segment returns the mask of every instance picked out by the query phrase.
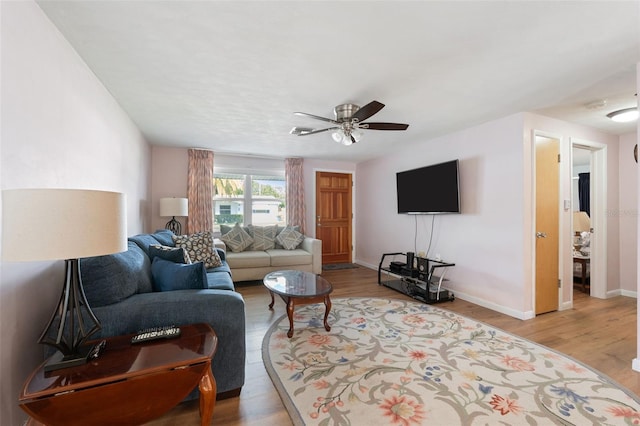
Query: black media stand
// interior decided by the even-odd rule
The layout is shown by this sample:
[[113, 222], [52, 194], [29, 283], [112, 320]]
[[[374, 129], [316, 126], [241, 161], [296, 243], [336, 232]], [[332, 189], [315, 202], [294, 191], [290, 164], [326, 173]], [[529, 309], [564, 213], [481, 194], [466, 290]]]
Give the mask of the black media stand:
[[[454, 294], [448, 290], [442, 288], [442, 284], [447, 268], [455, 266], [455, 264], [424, 258], [416, 258], [418, 267], [414, 267], [406, 264], [406, 253], [397, 252], [383, 254], [378, 269], [378, 284], [395, 290], [428, 304], [438, 303], [448, 301], [454, 301]], [[401, 255], [405, 262], [384, 260], [390, 257], [394, 258]]]

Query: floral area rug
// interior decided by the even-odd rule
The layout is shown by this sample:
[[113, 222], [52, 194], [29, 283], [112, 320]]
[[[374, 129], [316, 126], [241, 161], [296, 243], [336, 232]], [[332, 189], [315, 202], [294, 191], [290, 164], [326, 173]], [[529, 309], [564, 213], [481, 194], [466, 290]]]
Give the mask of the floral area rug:
[[548, 348], [444, 309], [411, 301], [370, 298], [334, 299], [329, 319], [330, 333], [323, 329], [324, 304], [297, 307], [294, 316], [294, 336], [290, 339], [285, 336], [289, 327], [286, 315], [276, 321], [265, 335], [262, 348], [264, 364], [293, 421], [297, 425], [529, 425], [617, 425], [640, 424], [640, 399], [590, 367]]

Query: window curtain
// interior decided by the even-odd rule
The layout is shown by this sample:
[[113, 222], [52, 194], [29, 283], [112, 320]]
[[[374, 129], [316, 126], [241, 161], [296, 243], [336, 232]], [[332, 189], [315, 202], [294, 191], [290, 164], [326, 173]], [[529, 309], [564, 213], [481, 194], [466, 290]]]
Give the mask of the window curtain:
[[187, 222], [187, 230], [189, 234], [200, 232], [213, 231], [213, 208], [214, 186], [213, 165], [214, 167], [214, 153], [211, 151], [195, 149], [188, 149], [188, 173], [187, 194], [189, 206], [189, 214]]
[[579, 205], [580, 211], [585, 211], [590, 218], [590, 173], [578, 173], [578, 189]]
[[300, 232], [305, 235], [306, 222], [305, 217], [306, 213], [305, 208], [304, 180], [303, 171], [303, 158], [286, 158], [285, 163], [286, 198], [287, 221], [289, 225], [299, 226]]

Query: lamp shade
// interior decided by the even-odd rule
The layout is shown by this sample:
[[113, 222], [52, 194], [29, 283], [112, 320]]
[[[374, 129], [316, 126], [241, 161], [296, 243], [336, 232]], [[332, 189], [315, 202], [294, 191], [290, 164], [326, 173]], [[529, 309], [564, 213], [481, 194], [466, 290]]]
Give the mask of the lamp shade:
[[175, 216], [182, 217], [188, 217], [188, 198], [160, 198], [160, 217], [171, 217]]
[[73, 259], [109, 254], [127, 250], [126, 225], [126, 202], [124, 194], [105, 191], [69, 189], [17, 189], [2, 191], [2, 260], [7, 261], [35, 261]]
[[582, 211], [574, 211], [573, 216], [573, 230], [578, 233], [585, 232], [590, 232], [591, 226], [590, 219], [586, 212]]

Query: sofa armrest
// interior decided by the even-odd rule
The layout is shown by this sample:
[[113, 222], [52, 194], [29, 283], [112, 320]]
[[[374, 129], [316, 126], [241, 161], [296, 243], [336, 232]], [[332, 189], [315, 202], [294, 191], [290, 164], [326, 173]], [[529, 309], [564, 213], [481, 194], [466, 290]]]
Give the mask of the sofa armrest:
[[221, 249], [226, 252], [226, 244], [222, 240], [218, 238], [214, 238], [214, 247], [218, 249]]
[[312, 272], [315, 274], [321, 274], [322, 270], [322, 242], [321, 240], [309, 237], [305, 237], [305, 238], [300, 247], [302, 249], [312, 254], [313, 261], [312, 268]]
[[246, 354], [245, 331], [245, 305], [242, 296], [238, 293], [227, 290], [205, 289], [201, 290], [182, 290], [136, 294], [118, 303], [92, 309], [102, 324], [102, 330], [96, 334], [95, 338], [133, 333], [146, 328], [168, 325], [180, 325], [199, 323], [207, 323], [211, 325], [219, 340], [212, 368], [218, 384], [218, 392], [225, 392], [242, 387], [245, 377], [244, 367]]

